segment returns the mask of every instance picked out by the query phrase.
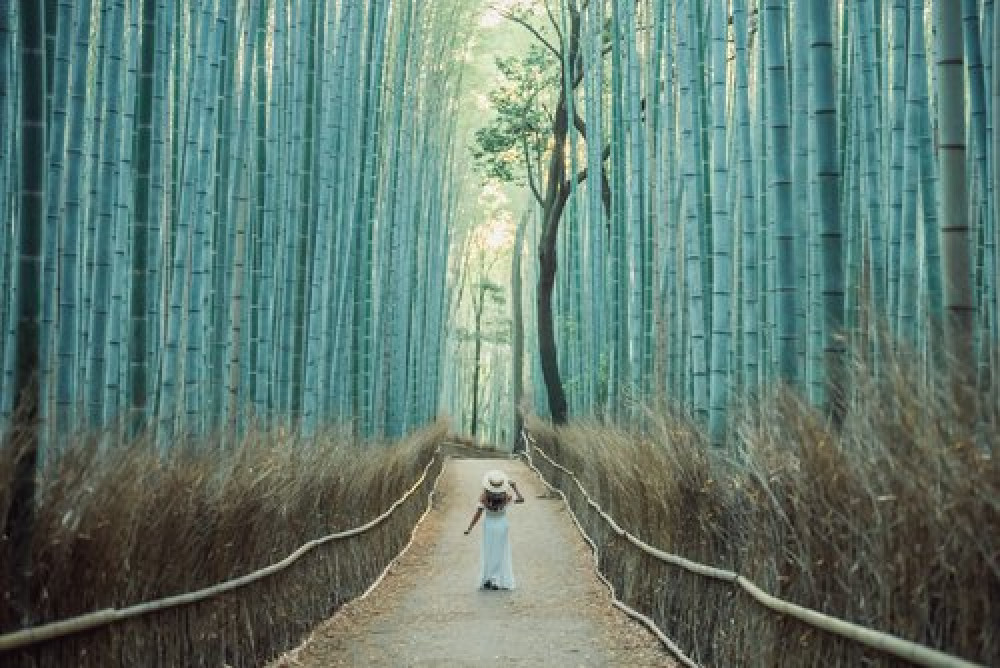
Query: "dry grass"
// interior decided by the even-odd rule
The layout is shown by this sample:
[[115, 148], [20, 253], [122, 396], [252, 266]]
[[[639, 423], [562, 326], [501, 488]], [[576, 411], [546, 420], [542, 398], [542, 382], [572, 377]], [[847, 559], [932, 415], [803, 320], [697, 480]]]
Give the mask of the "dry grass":
[[[649, 417], [642, 433], [582, 421], [557, 430], [536, 420], [528, 425], [541, 447], [577, 474], [601, 505], [625, 527], [653, 545], [707, 564], [735, 570], [778, 597], [989, 665], [1000, 665], [1000, 467], [994, 457], [1000, 438], [996, 396], [981, 396], [981, 427], [975, 435], [958, 427], [942, 384], [927, 382], [903, 364], [895, 364], [879, 378], [855, 369], [853, 408], [839, 434], [797, 397], [780, 390], [743, 410], [733, 423], [732, 449], [713, 449], [699, 430], [679, 416], [659, 412]], [[603, 548], [603, 566], [627, 601], [651, 615], [696, 660], [710, 666], [762, 665], [807, 666], [908, 665], [767, 611], [729, 584], [708, 580], [645, 556], [611, 533], [567, 480], [538, 457], [535, 462], [567, 492], [582, 521]]]
[[[121, 607], [206, 587], [279, 561], [307, 541], [365, 523], [388, 508], [418, 479], [448, 427], [443, 422], [416, 432], [397, 445], [355, 444], [347, 433], [332, 431], [305, 442], [279, 432], [253, 432], [227, 450], [204, 443], [183, 444], [164, 458], [144, 440], [109, 448], [94, 437], [78, 439], [41, 471], [37, 520], [34, 537], [33, 616], [38, 624], [110, 607]], [[353, 539], [333, 542], [309, 553], [286, 572], [216, 599], [54, 642], [3, 659], [4, 665], [255, 665], [296, 643], [302, 634], [350, 598], [360, 594], [408, 539], [409, 531], [427, 501], [424, 489], [377, 530]], [[7, 573], [8, 544], [0, 544], [0, 572]], [[10, 620], [0, 620], [0, 628], [11, 629]], [[8, 479], [0, 480], [0, 489], [9, 488]], [[0, 475], [10, 469], [0, 460]]]

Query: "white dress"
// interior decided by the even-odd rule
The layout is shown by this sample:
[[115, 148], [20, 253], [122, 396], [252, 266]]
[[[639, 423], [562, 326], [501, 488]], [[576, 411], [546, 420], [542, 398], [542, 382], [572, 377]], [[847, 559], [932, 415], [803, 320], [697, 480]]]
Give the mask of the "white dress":
[[478, 586], [483, 587], [488, 582], [501, 589], [515, 589], [515, 584], [512, 569], [512, 563], [508, 520], [506, 514], [507, 503], [498, 511], [488, 510], [481, 502], [479, 507], [483, 509], [483, 537], [481, 551], [481, 568]]

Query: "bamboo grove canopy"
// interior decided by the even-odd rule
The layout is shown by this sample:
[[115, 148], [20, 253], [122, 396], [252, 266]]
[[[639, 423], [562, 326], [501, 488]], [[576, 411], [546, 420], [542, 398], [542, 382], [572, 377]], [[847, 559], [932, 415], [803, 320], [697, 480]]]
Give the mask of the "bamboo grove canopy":
[[[310, 427], [350, 420], [366, 433], [393, 435], [473, 401], [452, 387], [466, 382], [454, 322], [462, 295], [453, 249], [478, 181], [517, 182], [532, 196], [523, 252], [539, 258], [519, 265], [512, 310], [526, 292], [524, 360], [536, 406], [560, 421], [573, 414], [629, 419], [641, 403], [667, 397], [722, 434], [731, 400], [781, 380], [837, 415], [849, 392], [841, 383], [849, 354], [871, 362], [902, 346], [930, 370], [954, 362], [963, 386], [989, 388], [997, 360], [997, 205], [998, 13], [993, 0], [771, 0], [505, 1], [494, 3], [366, 0], [22, 1], [0, 5], [0, 342], [4, 416], [32, 410], [53, 429], [153, 424], [163, 434], [280, 418]], [[532, 47], [500, 63], [488, 86], [468, 75], [484, 30], [519, 30]], [[491, 113], [472, 103], [476, 86], [493, 88]], [[500, 394], [510, 374], [495, 372], [491, 393]], [[503, 19], [498, 26], [482, 20], [486, 10]], [[495, 348], [510, 346], [515, 337], [496, 337]], [[458, 130], [479, 121], [474, 139]]]
[[155, 426], [166, 434], [279, 418], [313, 427], [331, 421], [355, 420], [364, 433], [397, 435], [434, 417], [439, 373], [449, 238], [453, 217], [452, 130], [459, 71], [446, 65], [457, 48], [459, 23], [446, 21], [451, 3], [238, 0], [194, 2], [83, 0], [76, 2], [5, 2], [0, 9], [0, 161], [2, 238], [3, 408], [8, 417], [25, 376], [14, 382], [28, 347], [35, 348], [40, 412], [54, 428], [103, 427], [116, 421]]

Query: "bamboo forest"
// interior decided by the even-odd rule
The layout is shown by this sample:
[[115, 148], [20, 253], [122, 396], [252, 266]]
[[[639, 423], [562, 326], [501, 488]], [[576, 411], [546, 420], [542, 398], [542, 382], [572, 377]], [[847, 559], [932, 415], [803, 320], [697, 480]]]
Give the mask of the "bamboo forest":
[[[1000, 665], [1000, 435], [1000, 169], [1000, 2], [981, 0], [0, 0], [0, 665], [266, 665], [350, 601], [367, 596], [439, 503], [433, 491], [460, 459], [495, 458], [570, 510], [613, 597], [656, 635], [664, 666]], [[276, 573], [274, 563], [308, 547], [309, 553]], [[178, 598], [222, 588], [197, 605]], [[813, 610], [813, 620], [786, 616], [789, 608]]]

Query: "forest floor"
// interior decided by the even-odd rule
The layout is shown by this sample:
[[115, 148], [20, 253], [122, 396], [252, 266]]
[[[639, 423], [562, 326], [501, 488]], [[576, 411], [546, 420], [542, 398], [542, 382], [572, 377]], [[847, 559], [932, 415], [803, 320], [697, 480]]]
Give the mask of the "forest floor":
[[[610, 594], [594, 573], [593, 559], [561, 500], [547, 497], [544, 485], [522, 462], [505, 459], [449, 459], [442, 474], [431, 511], [419, 528], [410, 547], [368, 597], [349, 603], [315, 629], [302, 645], [272, 662], [272, 668], [346, 666], [480, 666], [492, 663], [514, 666], [676, 666], [652, 633], [610, 605]], [[522, 490], [527, 503], [510, 507], [509, 515], [516, 590], [508, 592], [488, 591], [477, 588], [481, 523], [467, 536], [463, 534], [474, 510], [484, 472], [495, 467], [508, 473]]]

